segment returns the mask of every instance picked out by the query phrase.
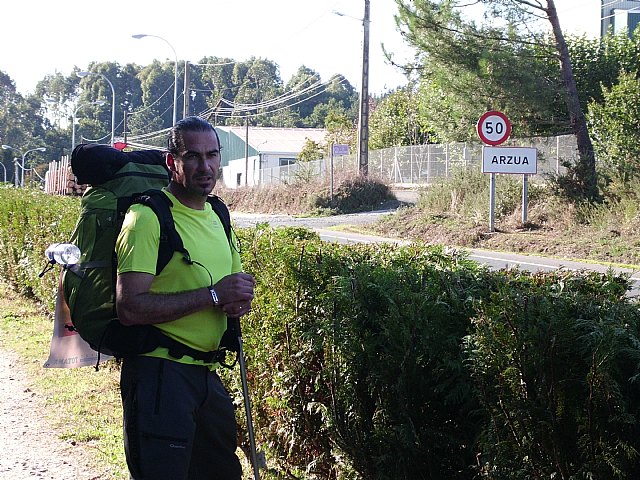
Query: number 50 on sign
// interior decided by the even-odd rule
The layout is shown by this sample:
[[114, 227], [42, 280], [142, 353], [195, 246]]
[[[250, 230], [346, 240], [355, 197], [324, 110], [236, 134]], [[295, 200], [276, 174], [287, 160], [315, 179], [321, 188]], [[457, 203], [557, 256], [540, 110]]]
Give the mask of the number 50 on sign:
[[481, 116], [477, 124], [477, 131], [480, 138], [487, 145], [495, 146], [504, 142], [509, 138], [511, 131], [511, 124], [510, 122], [504, 113], [497, 111], [489, 111]]

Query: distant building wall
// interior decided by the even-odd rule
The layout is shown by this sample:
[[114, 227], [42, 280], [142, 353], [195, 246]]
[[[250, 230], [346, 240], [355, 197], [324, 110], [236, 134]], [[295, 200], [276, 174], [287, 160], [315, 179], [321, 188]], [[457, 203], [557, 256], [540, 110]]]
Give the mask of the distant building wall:
[[640, 21], [640, 0], [601, 0], [601, 36], [605, 36], [610, 27], [616, 35], [626, 29], [630, 37]]
[[[222, 168], [222, 176], [224, 184], [227, 188], [236, 188], [244, 186], [253, 186], [265, 183], [263, 177], [265, 171], [269, 171], [276, 168], [295, 164], [297, 153], [293, 152], [270, 152], [265, 154], [252, 155], [247, 159], [243, 158], [230, 161], [227, 165]], [[266, 182], [269, 183], [279, 183], [277, 182]]]

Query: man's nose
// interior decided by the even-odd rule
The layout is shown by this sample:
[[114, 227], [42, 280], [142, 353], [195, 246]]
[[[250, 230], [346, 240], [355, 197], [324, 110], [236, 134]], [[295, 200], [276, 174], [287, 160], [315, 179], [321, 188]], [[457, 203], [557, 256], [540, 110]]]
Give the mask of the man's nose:
[[206, 158], [200, 158], [198, 161], [197, 166], [198, 170], [208, 170], [211, 168], [210, 163]]

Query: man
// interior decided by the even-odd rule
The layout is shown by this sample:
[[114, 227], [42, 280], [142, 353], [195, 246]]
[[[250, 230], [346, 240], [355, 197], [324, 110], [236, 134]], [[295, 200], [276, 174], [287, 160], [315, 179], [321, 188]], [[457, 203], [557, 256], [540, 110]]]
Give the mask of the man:
[[[152, 324], [174, 339], [203, 352], [216, 350], [226, 326], [226, 315], [238, 317], [250, 311], [255, 281], [252, 276], [241, 271], [239, 253], [230, 246], [219, 218], [205, 200], [214, 188], [220, 169], [220, 146], [217, 134], [209, 123], [197, 117], [189, 117], [178, 122], [171, 130], [165, 162], [173, 175], [165, 191], [173, 204], [171, 209], [175, 224], [192, 261], [188, 264], [178, 252], [160, 273], [155, 276], [159, 237], [159, 221], [150, 208], [134, 204], [127, 213], [116, 247], [118, 262], [116, 304], [119, 320], [126, 325]], [[123, 402], [125, 454], [132, 478], [160, 480], [240, 479], [242, 473], [236, 451], [236, 425], [233, 405], [215, 370], [217, 364], [208, 364], [187, 356], [177, 359], [171, 357], [166, 348], [159, 348], [148, 354], [123, 359], [120, 387]]]

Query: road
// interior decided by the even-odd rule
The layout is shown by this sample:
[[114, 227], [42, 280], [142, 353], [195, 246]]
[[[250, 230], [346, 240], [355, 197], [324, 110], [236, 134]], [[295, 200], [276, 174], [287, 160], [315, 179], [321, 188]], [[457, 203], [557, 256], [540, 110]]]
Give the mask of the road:
[[[322, 240], [343, 243], [367, 243], [384, 242], [406, 244], [403, 240], [332, 230], [331, 227], [343, 225], [364, 225], [374, 222], [382, 216], [392, 214], [394, 210], [387, 210], [363, 213], [331, 216], [332, 217], [296, 217], [288, 215], [275, 215], [232, 213], [233, 222], [239, 227], [249, 227], [254, 226], [258, 223], [267, 223], [274, 227], [281, 226], [295, 226], [309, 228], [317, 232]], [[560, 269], [579, 270], [588, 270], [606, 273], [610, 268], [618, 274], [629, 274], [633, 287], [628, 296], [635, 298], [640, 298], [640, 271], [589, 262], [579, 262], [535, 255], [531, 255], [475, 249], [465, 249], [469, 254], [469, 258], [486, 265], [493, 269], [516, 267], [528, 271], [551, 271]]]

